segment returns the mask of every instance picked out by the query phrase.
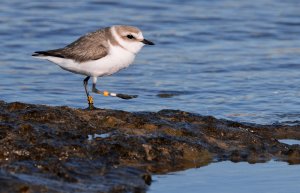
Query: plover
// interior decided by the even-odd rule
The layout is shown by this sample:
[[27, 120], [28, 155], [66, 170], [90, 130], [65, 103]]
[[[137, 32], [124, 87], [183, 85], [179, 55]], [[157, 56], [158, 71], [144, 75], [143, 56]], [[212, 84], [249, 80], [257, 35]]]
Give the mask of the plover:
[[65, 47], [57, 49], [44, 51], [36, 51], [32, 56], [42, 59], [48, 60], [56, 64], [65, 70], [75, 73], [85, 75], [86, 77], [83, 81], [85, 91], [90, 109], [94, 109], [93, 99], [90, 95], [87, 87], [88, 81], [92, 76], [93, 83], [92, 88], [92, 92], [105, 95], [103, 96], [114, 96], [125, 99], [129, 99], [137, 97], [136, 95], [130, 95], [111, 93], [107, 91], [101, 91], [96, 88], [97, 77], [99, 77], [111, 75], [129, 66], [134, 60], [136, 55], [145, 44], [150, 45], [154, 45], [154, 43], [144, 38], [141, 30], [132, 26], [121, 25], [117, 25], [101, 29], [94, 32], [88, 33]]

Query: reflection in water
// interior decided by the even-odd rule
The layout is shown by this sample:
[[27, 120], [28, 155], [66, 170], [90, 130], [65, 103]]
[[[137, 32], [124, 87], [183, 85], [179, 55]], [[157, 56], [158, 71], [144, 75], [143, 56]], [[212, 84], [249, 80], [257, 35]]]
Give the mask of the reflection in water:
[[260, 164], [237, 163], [227, 162], [221, 162], [209, 165], [209, 166], [196, 169], [192, 169], [167, 175], [158, 175], [153, 177], [154, 182], [151, 185], [149, 193], [163, 193], [167, 192], [178, 193], [182, 191], [192, 193], [204, 192], [207, 193], [251, 193], [255, 192], [298, 193], [300, 186], [299, 181], [300, 165], [292, 165], [287, 167], [287, 163], [271, 161], [271, 162]]

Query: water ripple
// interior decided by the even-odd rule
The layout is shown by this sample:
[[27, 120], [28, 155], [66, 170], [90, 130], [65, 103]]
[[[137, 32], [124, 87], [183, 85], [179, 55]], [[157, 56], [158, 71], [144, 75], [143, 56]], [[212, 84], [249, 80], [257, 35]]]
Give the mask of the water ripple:
[[138, 56], [133, 66], [113, 76], [99, 79], [99, 88], [121, 93], [138, 94], [140, 98], [130, 101], [125, 101], [95, 96], [95, 102], [105, 108], [113, 108], [134, 111], [155, 111], [165, 108], [181, 109], [188, 111], [241, 121], [261, 123], [275, 123], [280, 122], [293, 124], [299, 120], [300, 73], [299, 69], [300, 63], [300, 15], [298, 1], [291, 1], [255, 0], [250, 2], [229, 0], [223, 1], [201, 1], [191, 0], [183, 2], [178, 0], [133, 2], [129, 1], [60, 1], [50, 2], [10, 0], [2, 0], [0, 10], [0, 30], [1, 40], [0, 49], [4, 54], [0, 54], [1, 100], [12, 101], [16, 100], [25, 102], [55, 105], [65, 105], [84, 108], [86, 101], [82, 86], [83, 77], [63, 71], [57, 66], [46, 61], [37, 60], [31, 57], [32, 51], [61, 47], [75, 40], [81, 35], [98, 28], [118, 24], [136, 25], [145, 31], [144, 35], [156, 43], [155, 47], [145, 47]]

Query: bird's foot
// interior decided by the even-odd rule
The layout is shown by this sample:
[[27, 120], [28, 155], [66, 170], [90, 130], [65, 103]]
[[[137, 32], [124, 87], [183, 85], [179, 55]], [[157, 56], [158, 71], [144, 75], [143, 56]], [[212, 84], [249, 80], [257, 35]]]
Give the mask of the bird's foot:
[[92, 104], [89, 104], [89, 107], [86, 108], [86, 110], [97, 110], [100, 109], [96, 107]]
[[87, 110], [94, 110], [99, 109], [95, 107], [93, 103], [93, 97], [92, 96], [88, 96], [88, 102], [89, 108], [88, 106]]

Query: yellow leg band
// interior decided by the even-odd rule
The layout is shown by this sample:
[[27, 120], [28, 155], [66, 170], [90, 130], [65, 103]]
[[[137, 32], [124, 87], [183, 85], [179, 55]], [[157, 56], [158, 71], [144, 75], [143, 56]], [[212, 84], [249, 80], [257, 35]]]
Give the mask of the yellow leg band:
[[88, 102], [89, 104], [93, 104], [93, 100], [92, 96], [88, 96]]
[[110, 96], [110, 93], [107, 91], [103, 91], [103, 96]]

